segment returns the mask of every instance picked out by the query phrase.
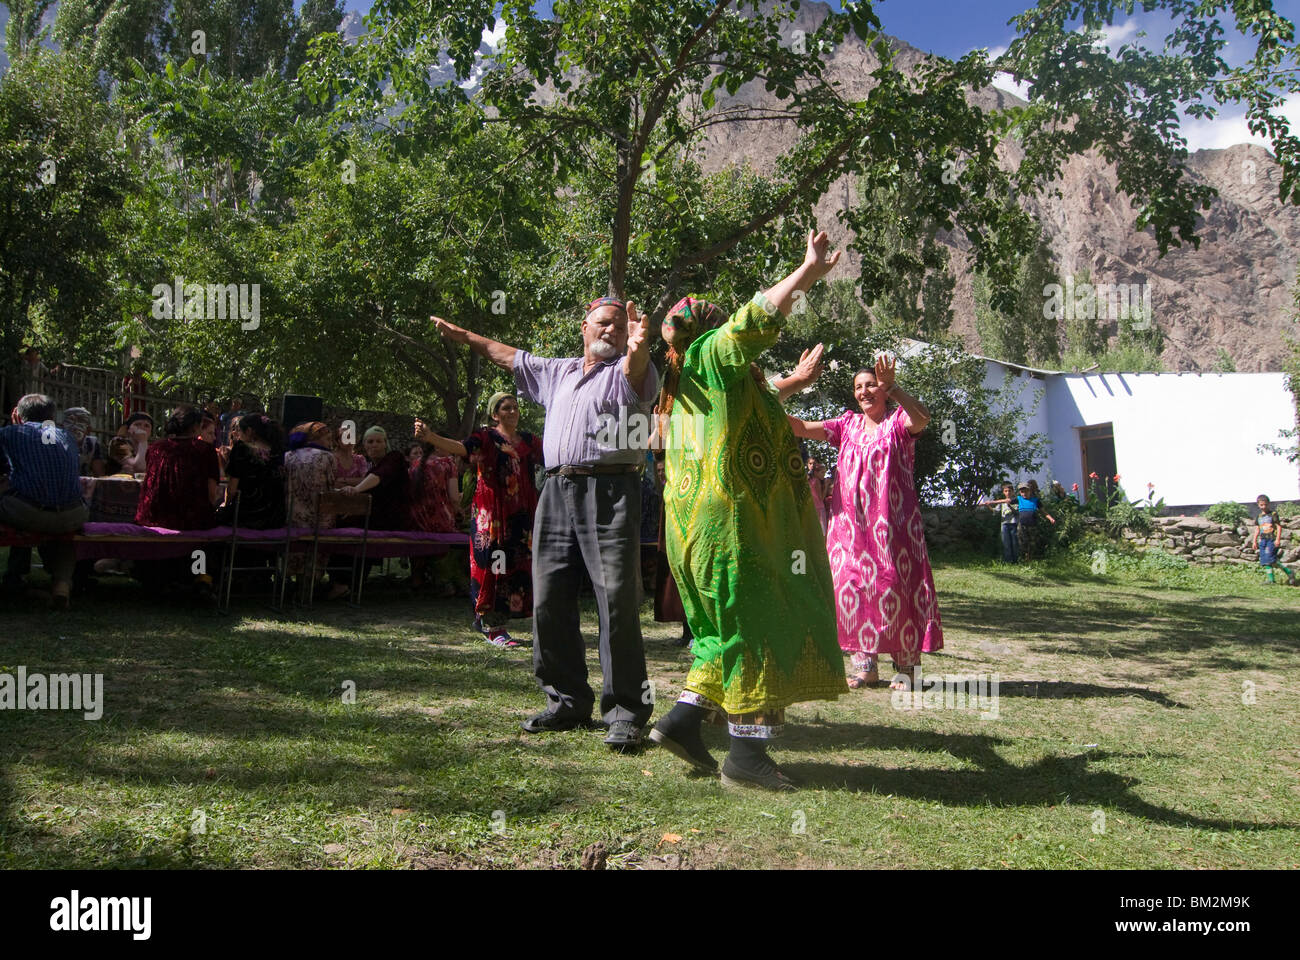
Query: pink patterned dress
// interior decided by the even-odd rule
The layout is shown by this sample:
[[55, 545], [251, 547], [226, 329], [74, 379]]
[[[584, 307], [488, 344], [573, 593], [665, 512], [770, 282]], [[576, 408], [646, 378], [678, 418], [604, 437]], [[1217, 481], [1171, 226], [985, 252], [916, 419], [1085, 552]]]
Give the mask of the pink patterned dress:
[[916, 439], [907, 430], [904, 410], [897, 408], [872, 436], [865, 414], [848, 412], [824, 423], [828, 443], [840, 448], [836, 482], [832, 493], [828, 534], [828, 548], [835, 589], [839, 643], [859, 668], [870, 668], [878, 654], [891, 654], [897, 667], [904, 670], [920, 662], [920, 654], [943, 648], [943, 636], [913, 476]]

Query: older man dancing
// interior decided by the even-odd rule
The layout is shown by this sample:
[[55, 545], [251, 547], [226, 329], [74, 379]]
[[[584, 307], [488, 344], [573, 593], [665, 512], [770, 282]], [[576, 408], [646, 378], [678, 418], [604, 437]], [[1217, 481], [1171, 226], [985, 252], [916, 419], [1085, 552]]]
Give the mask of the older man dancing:
[[635, 749], [654, 706], [649, 694], [639, 614], [640, 556], [639, 550], [640, 498], [639, 468], [644, 462], [644, 450], [609, 446], [598, 441], [610, 418], [622, 419], [634, 415], [648, 419], [659, 382], [634, 305], [608, 296], [589, 304], [582, 325], [583, 357], [545, 359], [470, 332], [436, 317], [432, 318], [443, 337], [465, 344], [513, 374], [522, 398], [544, 405], [548, 413], [542, 448], [549, 478], [541, 490], [533, 530], [534, 627], [534, 673], [548, 700], [547, 709], [523, 722], [525, 732], [564, 731], [589, 724], [594, 704], [579, 621], [579, 573], [584, 567], [594, 587], [599, 616], [599, 649], [604, 680], [599, 709], [609, 732], [604, 741], [616, 750]]

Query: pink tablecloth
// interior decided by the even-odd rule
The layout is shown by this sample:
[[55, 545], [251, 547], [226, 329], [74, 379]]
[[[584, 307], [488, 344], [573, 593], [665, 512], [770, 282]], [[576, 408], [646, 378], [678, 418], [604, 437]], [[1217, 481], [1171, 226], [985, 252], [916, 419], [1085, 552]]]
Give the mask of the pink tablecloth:
[[[198, 531], [178, 531], [129, 523], [90, 522], [85, 525], [83, 536], [76, 544], [79, 558], [117, 557], [134, 559], [185, 556], [209, 543], [216, 546], [230, 539], [231, 527], [220, 527]], [[366, 545], [366, 556], [377, 558], [393, 556], [429, 556], [445, 554], [453, 546], [468, 547], [469, 539], [465, 533], [429, 533], [409, 531], [380, 531], [370, 530]], [[321, 532], [320, 548], [323, 553], [350, 555], [360, 553], [360, 544], [341, 542], [348, 539], [360, 539], [363, 531], [359, 528], [336, 528]], [[240, 546], [276, 548], [284, 541], [285, 530], [253, 530], [240, 528]], [[294, 539], [290, 549], [302, 551], [311, 549], [311, 528], [295, 528], [291, 532]]]

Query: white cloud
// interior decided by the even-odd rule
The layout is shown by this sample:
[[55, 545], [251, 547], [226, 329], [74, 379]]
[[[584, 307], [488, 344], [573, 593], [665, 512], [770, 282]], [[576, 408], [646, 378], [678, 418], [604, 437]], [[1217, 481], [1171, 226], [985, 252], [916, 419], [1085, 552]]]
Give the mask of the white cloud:
[[[497, 17], [491, 29], [483, 29], [480, 42], [495, 52], [505, 34], [507, 25], [505, 20]], [[461, 89], [471, 93], [478, 88], [485, 73], [482, 55], [477, 55], [469, 77], [457, 84]]]
[[[1271, 144], [1266, 138], [1255, 135], [1249, 130], [1243, 110], [1229, 114], [1220, 113], [1215, 119], [1184, 118], [1181, 124], [1181, 132], [1188, 142], [1188, 149], [1193, 152], [1200, 149], [1221, 149], [1239, 144], [1256, 144], [1271, 151]], [[1286, 100], [1278, 112], [1287, 119], [1294, 131], [1300, 123], [1300, 95], [1293, 95]]]
[[995, 88], [1012, 94], [1025, 101], [1030, 101], [1029, 90], [1030, 84], [1026, 81], [1015, 81], [1010, 73], [1001, 72], [994, 75], [992, 84]]
[[507, 24], [505, 20], [501, 18], [497, 18], [491, 31], [485, 28], [482, 33], [482, 43], [495, 50], [503, 38], [506, 31]]
[[1107, 49], [1113, 54], [1125, 43], [1136, 38], [1140, 28], [1136, 19], [1129, 19], [1119, 26], [1107, 25], [1100, 28], [1101, 38], [1095, 46]]
[[[994, 75], [992, 86], [998, 89], [1012, 94], [1025, 101], [1029, 101], [1029, 84], [1025, 82], [1016, 82], [1010, 74], [1003, 72], [999, 72]], [[991, 63], [1006, 52], [1008, 48], [1006, 45], [999, 45], [987, 49], [986, 59]]]

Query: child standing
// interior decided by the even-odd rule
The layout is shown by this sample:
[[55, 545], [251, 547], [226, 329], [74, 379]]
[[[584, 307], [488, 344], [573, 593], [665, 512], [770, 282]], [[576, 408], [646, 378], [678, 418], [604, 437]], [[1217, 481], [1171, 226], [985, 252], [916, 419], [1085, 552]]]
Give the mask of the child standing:
[[1018, 510], [1017, 527], [1021, 559], [1028, 560], [1038, 559], [1042, 550], [1042, 536], [1038, 523], [1038, 514], [1042, 513], [1054, 526], [1057, 520], [1042, 509], [1041, 499], [1036, 481], [1032, 480], [1019, 485], [1017, 503]]
[[1002, 484], [1002, 498], [984, 502], [990, 509], [997, 508], [1001, 519], [1000, 529], [1003, 561], [1007, 563], [1017, 563], [1019, 558], [1017, 521], [1019, 509], [1013, 486], [1009, 481]]
[[1256, 527], [1252, 539], [1252, 549], [1258, 548], [1260, 565], [1266, 569], [1268, 582], [1275, 583], [1274, 568], [1280, 568], [1287, 576], [1287, 585], [1296, 586], [1297, 582], [1293, 572], [1281, 563], [1279, 558], [1281, 526], [1280, 520], [1266, 495], [1260, 494], [1256, 501], [1259, 511], [1256, 521]]

